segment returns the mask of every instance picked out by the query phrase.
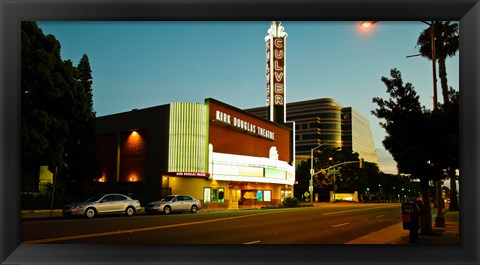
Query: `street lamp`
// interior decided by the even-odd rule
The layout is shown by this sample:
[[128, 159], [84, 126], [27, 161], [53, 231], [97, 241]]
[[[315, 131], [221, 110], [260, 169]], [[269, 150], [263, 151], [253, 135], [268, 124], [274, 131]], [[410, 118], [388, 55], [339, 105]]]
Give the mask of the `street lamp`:
[[[435, 40], [435, 28], [434, 21], [429, 22], [425, 21], [419, 21], [426, 24], [430, 27], [431, 49], [432, 52], [431, 57], [432, 62], [433, 92], [433, 111], [437, 111], [437, 95], [436, 74], [436, 52], [435, 47], [436, 49]], [[368, 28], [372, 26], [379, 21], [362, 21], [359, 25], [363, 28]]]
[[311, 149], [311, 165], [310, 174], [311, 176], [309, 186], [310, 198], [310, 202], [314, 203], [313, 202], [313, 180], [314, 172], [313, 163], [314, 159], [313, 154], [314, 151], [322, 146], [327, 145], [327, 144], [337, 142], [335, 143], [339, 143], [342, 141], [328, 141], [315, 147]]
[[[333, 177], [333, 202], [337, 201], [336, 200], [336, 189], [337, 191], [336, 184], [336, 175], [334, 172]], [[333, 162], [333, 158], [331, 157], [330, 156], [328, 160], [332, 162], [331, 165], [332, 163], [332, 167], [334, 163]]]
[[[433, 112], [437, 112], [437, 90], [436, 69], [436, 55], [435, 32], [435, 25], [434, 21], [429, 22], [425, 21], [420, 21], [430, 27], [431, 49], [432, 70], [433, 86]], [[437, 204], [437, 216], [435, 220], [435, 227], [445, 227], [445, 221], [443, 213], [443, 206], [439, 202], [442, 194], [441, 191], [441, 180], [439, 179], [435, 181]], [[360, 27], [367, 28], [378, 22], [379, 21], [363, 21], [360, 23]]]

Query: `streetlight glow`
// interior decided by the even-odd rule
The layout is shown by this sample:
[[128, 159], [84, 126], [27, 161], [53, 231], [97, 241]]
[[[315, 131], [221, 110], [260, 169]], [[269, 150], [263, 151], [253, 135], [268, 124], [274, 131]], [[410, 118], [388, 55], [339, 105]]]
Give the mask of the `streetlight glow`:
[[361, 27], [364, 28], [368, 28], [375, 24], [378, 21], [362, 21], [360, 24]]

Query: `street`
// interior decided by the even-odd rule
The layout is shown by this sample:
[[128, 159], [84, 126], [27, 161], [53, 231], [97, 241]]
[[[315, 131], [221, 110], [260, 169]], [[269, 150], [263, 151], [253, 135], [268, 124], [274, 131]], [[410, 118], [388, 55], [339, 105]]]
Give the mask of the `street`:
[[153, 215], [139, 214], [132, 217], [120, 216], [107, 216], [91, 219], [60, 219], [22, 222], [22, 244], [57, 244], [81, 243], [96, 244], [342, 244], [357, 238], [379, 230], [396, 223], [401, 222], [401, 206], [397, 203], [390, 204], [334, 204], [326, 206], [276, 209], [221, 211], [200, 211], [196, 214], [185, 213], [166, 215]]

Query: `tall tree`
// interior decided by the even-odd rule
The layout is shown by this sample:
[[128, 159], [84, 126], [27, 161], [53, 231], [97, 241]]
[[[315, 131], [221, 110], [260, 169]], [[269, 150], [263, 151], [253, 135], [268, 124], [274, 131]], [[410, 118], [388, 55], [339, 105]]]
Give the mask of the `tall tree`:
[[419, 97], [416, 93], [412, 84], [408, 83], [404, 84], [399, 70], [393, 68], [390, 74], [392, 78], [382, 77], [382, 81], [386, 86], [391, 99], [385, 100], [377, 97], [372, 100], [379, 107], [371, 113], [377, 117], [385, 121], [379, 124], [386, 130], [387, 135], [383, 141], [383, 145], [391, 154], [396, 162], [399, 173], [409, 174], [415, 179], [420, 179], [422, 191], [423, 203], [427, 212], [424, 216], [424, 232], [431, 232], [432, 226], [430, 200], [429, 182], [435, 174], [435, 168], [431, 161], [431, 145], [428, 124], [430, 113], [420, 106]]
[[77, 83], [73, 86], [72, 92], [72, 96], [70, 104], [75, 107], [75, 111], [69, 122], [70, 132], [67, 143], [66, 162], [64, 171], [64, 175], [73, 181], [79, 181], [83, 183], [94, 178], [99, 178], [101, 175], [100, 161], [97, 154], [98, 145], [96, 133], [95, 114], [93, 110], [93, 105], [92, 80], [91, 69], [88, 57], [85, 53], [81, 59], [77, 68], [72, 72]]
[[65, 68], [60, 57], [60, 44], [52, 35], [46, 37], [35, 22], [22, 21], [21, 26], [21, 113], [22, 180], [22, 184], [30, 182], [30, 186], [34, 186], [38, 180], [38, 170], [41, 165], [48, 165], [52, 172], [63, 164], [64, 145], [68, 134], [68, 122], [62, 118], [63, 112], [58, 107], [61, 102], [65, 92], [68, 88], [69, 81], [65, 75]]
[[442, 168], [446, 176], [450, 177], [450, 210], [454, 211], [458, 211], [459, 209], [456, 184], [456, 172], [459, 167], [459, 92], [452, 89], [449, 90], [449, 105], [440, 104], [438, 110], [432, 114], [432, 128], [435, 132], [433, 138], [437, 144], [437, 146], [442, 148], [432, 157], [432, 160]]
[[[434, 30], [435, 52], [438, 63], [438, 72], [441, 83], [442, 93], [445, 108], [450, 110], [455, 109], [455, 106], [449, 107], [449, 104], [456, 104], [450, 100], [450, 93], [448, 84], [446, 66], [446, 58], [454, 56], [459, 49], [459, 30], [458, 23], [450, 23], [450, 21], [434, 21], [433, 24]], [[432, 59], [431, 30], [431, 26], [421, 33], [417, 41], [417, 45], [422, 56], [430, 60]], [[458, 211], [458, 206], [456, 184], [456, 177], [455, 170], [450, 165], [448, 168], [447, 173], [450, 178], [450, 184], [452, 191], [452, 197], [454, 201], [450, 203], [450, 210]]]
[[68, 173], [78, 178], [93, 178], [100, 176], [100, 164], [96, 154], [97, 144], [91, 85], [92, 83], [90, 64], [86, 55], [83, 56], [77, 69], [70, 60], [62, 61], [60, 54], [61, 45], [53, 35], [45, 35], [35, 22], [23, 21], [21, 25], [21, 76], [21, 104], [22, 180], [23, 189], [30, 185], [29, 190], [34, 190], [38, 185], [39, 166], [48, 165], [51, 172], [61, 171], [67, 164]]
[[[450, 21], [433, 21], [434, 32], [435, 52], [435, 56], [438, 62], [438, 74], [440, 79], [444, 104], [449, 105], [449, 90], [446, 67], [446, 59], [455, 55], [459, 48], [459, 32], [458, 23], [451, 24]], [[422, 32], [418, 38], [417, 43], [417, 47], [419, 47], [420, 54], [424, 57], [430, 60], [432, 59], [431, 30], [431, 26]]]

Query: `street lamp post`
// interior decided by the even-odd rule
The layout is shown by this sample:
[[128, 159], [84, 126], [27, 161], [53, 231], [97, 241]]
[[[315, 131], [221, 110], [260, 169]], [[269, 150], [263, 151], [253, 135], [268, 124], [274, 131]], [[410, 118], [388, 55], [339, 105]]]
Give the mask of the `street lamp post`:
[[[432, 69], [433, 87], [433, 112], [437, 112], [437, 91], [436, 68], [436, 55], [435, 32], [435, 25], [434, 21], [429, 22], [425, 21], [419, 21], [430, 26], [431, 50]], [[441, 196], [442, 195], [441, 190], [441, 180], [439, 179], [435, 181], [436, 198], [437, 204], [437, 215], [435, 221], [435, 227], [445, 227], [445, 221], [443, 211], [443, 206], [440, 202]], [[367, 28], [379, 21], [363, 21], [360, 25], [365, 28]]]
[[310, 202], [313, 203], [313, 182], [314, 170], [313, 165], [314, 159], [313, 152], [320, 147], [334, 142], [338, 143], [341, 141], [328, 141], [315, 147], [311, 149], [311, 159], [310, 180], [309, 186], [310, 198]]

